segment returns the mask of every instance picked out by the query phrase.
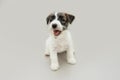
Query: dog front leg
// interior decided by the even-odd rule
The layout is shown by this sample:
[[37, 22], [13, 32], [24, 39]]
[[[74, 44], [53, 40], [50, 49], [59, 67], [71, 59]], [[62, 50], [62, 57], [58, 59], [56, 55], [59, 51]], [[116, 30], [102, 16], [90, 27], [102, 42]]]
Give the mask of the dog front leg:
[[67, 50], [67, 59], [68, 63], [73, 64], [77, 63], [76, 62], [75, 56], [74, 54], [74, 50], [71, 45]]
[[50, 54], [51, 66], [50, 66], [52, 70], [57, 70], [59, 67], [58, 59], [57, 52], [53, 50], [49, 52], [51, 53]]

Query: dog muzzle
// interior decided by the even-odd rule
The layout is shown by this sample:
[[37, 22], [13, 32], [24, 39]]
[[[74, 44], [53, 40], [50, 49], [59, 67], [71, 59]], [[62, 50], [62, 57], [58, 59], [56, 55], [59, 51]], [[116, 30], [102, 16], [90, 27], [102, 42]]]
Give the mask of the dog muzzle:
[[62, 31], [58, 30], [53, 30], [53, 32], [55, 36], [59, 36], [60, 35]]

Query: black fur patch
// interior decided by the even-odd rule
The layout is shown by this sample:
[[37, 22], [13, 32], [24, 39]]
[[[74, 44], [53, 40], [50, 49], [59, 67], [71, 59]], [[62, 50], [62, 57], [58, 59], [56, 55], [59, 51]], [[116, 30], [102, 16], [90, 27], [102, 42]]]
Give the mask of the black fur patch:
[[58, 19], [60, 22], [64, 27], [63, 28], [64, 30], [67, 29], [68, 25], [68, 20], [64, 13], [58, 13], [57, 17], [58, 15]]
[[57, 14], [58, 18], [58, 19], [60, 22], [64, 27], [63, 29], [65, 29], [63, 30], [67, 29], [68, 25], [72, 23], [75, 18], [73, 15], [65, 13], [59, 13]]
[[56, 17], [54, 14], [50, 14], [46, 19], [47, 23], [48, 24], [53, 21]]

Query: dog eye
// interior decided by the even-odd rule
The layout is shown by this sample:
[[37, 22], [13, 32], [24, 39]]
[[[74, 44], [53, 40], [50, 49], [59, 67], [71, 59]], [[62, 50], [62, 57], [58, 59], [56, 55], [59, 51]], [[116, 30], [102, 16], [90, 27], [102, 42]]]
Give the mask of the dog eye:
[[55, 20], [55, 16], [54, 15], [50, 17], [50, 23], [54, 18]]
[[65, 19], [62, 19], [62, 21], [65, 21]]
[[52, 20], [53, 19], [50, 19], [50, 23]]
[[54, 19], [50, 18], [50, 22]]
[[64, 16], [59, 16], [60, 19], [64, 18], [62, 17]]
[[52, 19], [56, 19], [55, 18], [54, 14], [53, 16], [51, 16]]
[[65, 19], [62, 19], [62, 23], [65, 23]]

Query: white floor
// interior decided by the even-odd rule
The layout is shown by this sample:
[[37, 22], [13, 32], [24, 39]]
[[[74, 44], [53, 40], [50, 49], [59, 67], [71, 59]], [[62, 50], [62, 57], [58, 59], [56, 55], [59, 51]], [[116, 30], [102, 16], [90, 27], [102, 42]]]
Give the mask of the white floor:
[[[94, 1], [96, 0], [83, 0], [79, 1], [75, 0], [52, 0], [54, 1], [48, 0], [0, 0], [0, 80], [120, 80], [120, 20], [119, 1], [117, 0], [112, 1], [106, 0]], [[71, 65], [66, 63], [66, 61], [65, 54], [61, 54], [59, 55], [60, 69], [57, 71], [51, 71], [49, 67], [50, 61], [49, 62], [49, 57], [45, 57], [44, 54], [45, 41], [48, 36], [48, 32], [46, 22], [46, 18], [49, 13], [54, 12], [54, 11], [58, 11], [67, 12], [75, 15], [76, 18], [72, 25], [70, 26], [69, 27], [71, 31], [75, 45], [76, 50], [76, 54], [77, 64], [75, 65]]]

